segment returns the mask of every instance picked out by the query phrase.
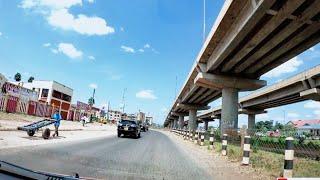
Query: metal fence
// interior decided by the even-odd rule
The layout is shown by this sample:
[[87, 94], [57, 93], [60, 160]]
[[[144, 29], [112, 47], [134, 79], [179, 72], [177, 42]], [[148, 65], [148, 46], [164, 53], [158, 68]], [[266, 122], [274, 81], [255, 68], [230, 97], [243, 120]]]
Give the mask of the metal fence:
[[[240, 160], [244, 157], [244, 137], [250, 136], [250, 144], [252, 156], [251, 159], [253, 166], [267, 169], [269, 171], [273, 171], [275, 177], [280, 175], [281, 168], [285, 167], [284, 163], [286, 148], [286, 138], [291, 137], [294, 152], [295, 162], [296, 164], [293, 169], [297, 177], [316, 177], [320, 176], [319, 166], [320, 168], [320, 139], [319, 134], [315, 134], [311, 135], [306, 133], [301, 134], [294, 129], [285, 129], [273, 131], [269, 131], [256, 129], [251, 130], [243, 129], [239, 129], [226, 130], [227, 138], [227, 154], [228, 158]], [[220, 152], [223, 150], [222, 135], [219, 129], [213, 129], [209, 131], [199, 131], [197, 132], [204, 135], [206, 143], [204, 143], [210, 150], [210, 137], [213, 137], [214, 141], [214, 145], [213, 150]], [[171, 130], [175, 133], [184, 137], [187, 131], [185, 130]], [[183, 139], [189, 139], [188, 137]], [[200, 146], [200, 141], [198, 143]]]

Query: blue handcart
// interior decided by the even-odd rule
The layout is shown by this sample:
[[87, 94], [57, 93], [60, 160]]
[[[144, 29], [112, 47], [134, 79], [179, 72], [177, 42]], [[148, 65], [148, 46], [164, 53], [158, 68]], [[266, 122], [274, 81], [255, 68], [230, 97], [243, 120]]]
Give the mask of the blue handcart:
[[[38, 131], [41, 128], [47, 126], [48, 126], [54, 123], [55, 121], [56, 120], [47, 119], [43, 119], [45, 120], [38, 121], [24, 126], [18, 127], [18, 130], [26, 131], [29, 136], [33, 136], [37, 130]], [[42, 133], [42, 137], [45, 139], [48, 139], [50, 136], [50, 130], [49, 128], [45, 128]]]

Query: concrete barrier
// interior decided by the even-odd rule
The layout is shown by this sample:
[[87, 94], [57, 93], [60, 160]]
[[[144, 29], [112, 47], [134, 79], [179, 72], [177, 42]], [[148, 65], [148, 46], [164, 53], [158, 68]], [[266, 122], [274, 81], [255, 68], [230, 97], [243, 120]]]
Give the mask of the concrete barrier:
[[294, 145], [293, 141], [294, 141], [293, 137], [288, 137], [286, 138], [285, 149], [285, 157], [284, 166], [283, 177], [287, 178], [291, 178], [293, 175], [293, 167], [294, 151]]
[[212, 131], [210, 132], [209, 143], [209, 148], [213, 150], [214, 136], [214, 132]]
[[221, 152], [223, 156], [226, 156], [227, 154], [227, 139], [228, 135], [227, 134], [223, 134], [222, 141], [222, 151]]
[[243, 152], [243, 156], [242, 165], [249, 165], [250, 151], [250, 140], [251, 140], [250, 136], [245, 136], [244, 139]]
[[201, 132], [200, 135], [200, 146], [203, 146], [204, 144], [204, 132]]
[[200, 132], [196, 131], [194, 134], [194, 144], [197, 144], [198, 142], [198, 133]]

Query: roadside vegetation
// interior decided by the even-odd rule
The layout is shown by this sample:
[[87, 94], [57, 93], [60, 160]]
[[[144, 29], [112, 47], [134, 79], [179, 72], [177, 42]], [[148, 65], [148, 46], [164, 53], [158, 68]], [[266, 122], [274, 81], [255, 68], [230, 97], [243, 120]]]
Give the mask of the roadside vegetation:
[[[250, 160], [251, 167], [260, 169], [267, 174], [273, 177], [277, 177], [281, 176], [283, 170], [284, 160], [284, 156], [285, 155], [261, 150], [253, 151], [251, 149]], [[320, 161], [313, 160], [306, 158], [301, 158], [295, 157], [294, 162], [294, 170], [293, 168], [294, 177], [320, 177]], [[232, 161], [237, 161], [241, 162], [243, 152], [239, 146], [232, 145], [228, 145], [228, 158]], [[214, 146], [215, 150], [218, 154], [221, 152], [221, 143], [215, 141]]]

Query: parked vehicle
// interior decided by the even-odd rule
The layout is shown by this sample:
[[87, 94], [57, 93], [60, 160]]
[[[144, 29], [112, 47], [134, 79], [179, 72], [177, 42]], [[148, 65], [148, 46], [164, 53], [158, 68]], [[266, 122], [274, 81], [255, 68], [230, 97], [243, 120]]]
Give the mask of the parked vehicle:
[[118, 124], [117, 133], [119, 138], [122, 135], [127, 136], [125, 135], [131, 136], [136, 138], [140, 138], [140, 132], [141, 130], [139, 125], [136, 121], [130, 120], [121, 120]]

